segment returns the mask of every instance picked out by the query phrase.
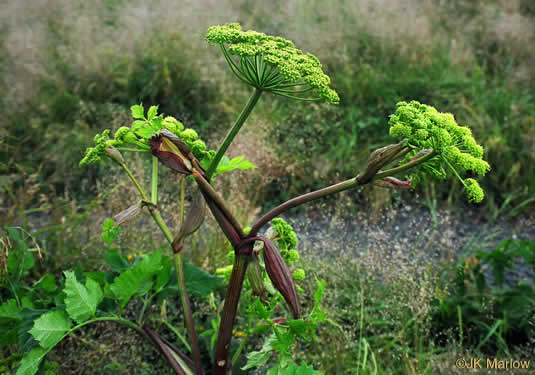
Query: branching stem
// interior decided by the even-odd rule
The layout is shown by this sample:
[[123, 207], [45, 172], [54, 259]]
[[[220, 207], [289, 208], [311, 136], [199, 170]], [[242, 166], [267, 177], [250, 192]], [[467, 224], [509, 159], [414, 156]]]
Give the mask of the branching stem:
[[246, 120], [250, 114], [252, 110], [258, 101], [262, 92], [260, 89], [256, 89], [252, 95], [249, 99], [239, 116], [236, 120], [233, 126], [226, 136], [219, 148], [207, 171], [207, 176], [208, 180], [212, 177], [215, 172], [218, 165], [221, 159]]

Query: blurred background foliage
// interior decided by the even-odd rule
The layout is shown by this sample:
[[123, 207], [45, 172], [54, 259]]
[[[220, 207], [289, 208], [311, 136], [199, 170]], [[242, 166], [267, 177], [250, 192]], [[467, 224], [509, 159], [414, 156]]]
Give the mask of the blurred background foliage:
[[[529, 0], [501, 1], [382, 0], [289, 2], [218, 1], [182, 2], [163, 0], [148, 4], [141, 1], [101, 0], [87, 4], [65, 1], [9, 1], [2, 7], [0, 37], [2, 134], [0, 152], [3, 193], [21, 186], [25, 175], [37, 172], [43, 193], [58, 197], [67, 193], [86, 199], [96, 192], [96, 177], [105, 173], [99, 165], [82, 170], [76, 165], [95, 132], [129, 123], [127, 108], [134, 103], [159, 104], [162, 112], [179, 117], [216, 144], [242, 104], [247, 89], [229, 75], [217, 49], [209, 48], [201, 38], [208, 26], [238, 20], [247, 28], [284, 36], [320, 58], [342, 99], [339, 106], [296, 104], [280, 98], [263, 97], [264, 111], [257, 111], [248, 123], [253, 134], [258, 123], [262, 123], [265, 148], [275, 150], [274, 163], [292, 174], [277, 187], [266, 188], [274, 201], [283, 190], [290, 195], [333, 179], [355, 176], [371, 148], [389, 141], [386, 124], [397, 100], [416, 100], [433, 105], [441, 111], [454, 113], [459, 123], [469, 126], [484, 146], [493, 170], [482, 182], [489, 196], [485, 203], [487, 210], [529, 209], [535, 187], [535, 75], [532, 66], [535, 61], [535, 38], [534, 7]], [[447, 184], [436, 189], [436, 198], [458, 197]], [[15, 203], [5, 196], [3, 205]]]
[[[219, 179], [216, 184], [235, 208], [237, 216], [244, 226], [269, 206], [300, 193], [355, 176], [361, 170], [371, 150], [389, 143], [387, 121], [399, 100], [417, 100], [454, 114], [459, 123], [471, 127], [477, 140], [485, 147], [485, 157], [493, 170], [480, 182], [488, 195], [480, 207], [469, 207], [490, 220], [532, 212], [535, 204], [535, 3], [531, 0], [313, 0], [309, 1], [193, 0], [96, 0], [89, 2], [66, 0], [0, 0], [0, 225], [19, 226], [32, 233], [41, 247], [31, 280], [82, 264], [87, 271], [102, 267], [100, 227], [105, 218], [117, 213], [138, 199], [136, 191], [106, 163], [79, 168], [78, 164], [94, 135], [106, 128], [114, 130], [131, 122], [129, 107], [134, 104], [159, 105], [159, 111], [175, 117], [194, 129], [215, 149], [246, 100], [250, 89], [234, 79], [218, 49], [209, 46], [202, 38], [209, 26], [239, 21], [244, 27], [293, 40], [298, 48], [318, 56], [341, 98], [340, 105], [297, 103], [265, 94], [230, 150], [231, 157], [244, 155], [259, 168]], [[392, 269], [375, 260], [364, 266], [378, 268], [356, 280], [361, 266], [314, 263], [306, 269], [326, 279], [335, 292], [328, 295], [327, 307], [345, 331], [345, 342], [329, 327], [323, 332], [324, 344], [302, 350], [326, 370], [369, 373], [366, 365], [354, 360], [372, 344], [384, 369], [378, 373], [431, 373], [431, 367], [447, 368], [463, 351], [462, 327], [468, 333], [471, 321], [461, 322], [461, 353], [451, 352], [437, 363], [433, 330], [456, 326], [460, 307], [470, 313], [473, 306], [465, 306], [467, 292], [455, 285], [449, 299], [437, 293], [433, 275], [423, 284], [411, 270]], [[424, 189], [424, 200], [409, 193], [347, 192], [338, 204], [350, 216], [355, 204], [373, 209], [392, 202], [428, 203], [433, 212], [439, 206], [453, 209], [468, 208], [458, 183], [450, 181]], [[192, 237], [188, 255], [192, 262], [212, 272], [224, 263], [226, 240], [209, 219], [202, 236]], [[152, 222], [143, 216], [124, 231], [130, 234], [119, 238], [124, 255], [150, 252], [165, 243]], [[162, 170], [160, 204], [169, 223], [177, 223], [176, 177]], [[129, 160], [138, 179], [149, 185], [150, 165], [134, 154]], [[452, 270], [442, 288], [470, 281], [473, 273], [452, 279]], [[499, 316], [484, 303], [470, 316]], [[383, 280], [381, 275], [398, 275], [400, 280]], [[532, 316], [533, 294], [531, 290], [528, 312]], [[490, 293], [490, 297], [500, 301], [501, 295]], [[482, 339], [478, 334], [465, 342]], [[448, 338], [460, 336], [456, 330]]]

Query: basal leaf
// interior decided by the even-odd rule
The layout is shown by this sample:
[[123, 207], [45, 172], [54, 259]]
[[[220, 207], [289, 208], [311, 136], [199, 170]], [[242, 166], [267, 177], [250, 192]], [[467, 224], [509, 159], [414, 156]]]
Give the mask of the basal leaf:
[[20, 352], [28, 352], [32, 349], [39, 346], [38, 342], [34, 338], [29, 332], [33, 327], [36, 319], [50, 311], [43, 309], [38, 310], [32, 309], [24, 309], [20, 312], [19, 316], [22, 320], [18, 326], [18, 343]]
[[30, 332], [35, 339], [39, 342], [41, 347], [48, 349], [54, 347], [63, 337], [66, 332], [71, 328], [71, 324], [65, 312], [60, 310], [47, 312], [36, 320], [33, 327]]
[[167, 256], [162, 258], [161, 264], [162, 266], [162, 270], [158, 273], [154, 288], [156, 292], [160, 292], [164, 287], [170, 279], [171, 273], [172, 268], [170, 258]]
[[122, 308], [124, 308], [133, 295], [137, 293], [140, 288], [157, 273], [161, 270], [161, 249], [159, 249], [151, 254], [146, 256], [143, 260], [134, 267], [123, 272], [114, 280], [110, 287], [115, 296], [119, 299]]
[[34, 375], [38, 371], [40, 363], [46, 355], [47, 351], [42, 348], [35, 348], [24, 356], [20, 363], [19, 367], [15, 375]]
[[144, 109], [142, 104], [138, 104], [140, 105], [135, 105], [131, 107], [131, 113], [133, 118], [142, 119], [144, 119]]
[[211, 274], [189, 263], [185, 263], [184, 268], [187, 290], [194, 295], [198, 296], [203, 297], [208, 295], [222, 285], [223, 279], [217, 276]]
[[66, 271], [64, 272], [66, 279], [64, 291], [66, 297], [64, 301], [66, 305], [66, 309], [72, 319], [79, 323], [83, 322], [94, 315], [98, 304], [102, 299], [102, 292], [97, 282], [89, 278], [87, 280], [85, 286], [78, 282], [73, 271]]
[[117, 272], [121, 272], [132, 267], [132, 266], [128, 261], [126, 257], [121, 254], [115, 249], [110, 249], [104, 256], [105, 261], [109, 265], [112, 270]]

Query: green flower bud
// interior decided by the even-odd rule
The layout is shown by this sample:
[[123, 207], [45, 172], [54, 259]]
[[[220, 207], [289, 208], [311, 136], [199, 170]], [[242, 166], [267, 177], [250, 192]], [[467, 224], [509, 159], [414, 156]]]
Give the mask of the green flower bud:
[[290, 264], [291, 264], [299, 259], [299, 254], [297, 250], [289, 250], [287, 254], [287, 263]]
[[198, 135], [196, 131], [192, 129], [185, 129], [179, 136], [185, 141], [188, 143], [188, 142], [192, 142], [198, 139]]
[[200, 154], [206, 151], [206, 143], [205, 143], [199, 139], [197, 139], [191, 146], [191, 152], [193, 152], [193, 156], [194, 155]]
[[305, 280], [305, 271], [302, 269], [299, 268], [295, 270], [294, 271], [292, 275], [294, 280], [298, 281], [302, 281]]
[[180, 132], [185, 129], [184, 128], [183, 124], [180, 122], [175, 118], [171, 116], [166, 116], [162, 122], [162, 126], [176, 135], [180, 135]]
[[469, 178], [464, 180], [465, 191], [468, 198], [469, 202], [479, 203], [483, 200], [484, 196], [484, 193], [477, 181], [471, 178]]

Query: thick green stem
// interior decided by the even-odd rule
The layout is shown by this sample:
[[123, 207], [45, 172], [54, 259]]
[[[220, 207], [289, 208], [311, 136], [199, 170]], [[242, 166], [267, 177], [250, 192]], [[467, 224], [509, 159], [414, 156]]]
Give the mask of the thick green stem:
[[231, 366], [228, 362], [233, 325], [236, 314], [245, 275], [248, 263], [248, 256], [244, 255], [236, 254], [233, 269], [229, 283], [227, 295], [221, 316], [221, 321], [218, 333], [215, 358], [213, 369], [213, 375], [225, 375], [227, 371]]
[[[193, 357], [197, 373], [202, 375], [202, 364], [201, 360], [197, 334], [195, 328], [192, 312], [187, 293], [183, 259], [181, 253], [175, 253], [174, 258], [175, 270], [182, 304], [184, 311], [186, 326], [191, 343]], [[186, 181], [184, 177], [181, 182], [180, 219], [181, 226], [184, 222], [185, 185]]]
[[403, 172], [407, 170], [425, 162], [429, 160], [437, 155], [437, 154], [434, 150], [425, 155], [422, 157], [418, 158], [400, 166], [384, 171], [378, 172], [372, 180], [377, 180]]
[[181, 300], [184, 311], [186, 326], [191, 342], [192, 352], [197, 374], [202, 374], [203, 372], [197, 335], [195, 329], [193, 317], [187, 293], [184, 269], [183, 258], [179, 253], [175, 253], [174, 256], [175, 269], [177, 274], [178, 286], [179, 287]]
[[158, 188], [158, 158], [154, 156], [152, 158], [152, 176], [151, 197], [151, 202], [156, 205], [157, 204]]
[[206, 174], [208, 179], [212, 177], [215, 172], [218, 165], [221, 159], [246, 120], [250, 114], [252, 110], [256, 104], [263, 90], [257, 88], [249, 99], [239, 116], [236, 120], [233, 126], [227, 134], [210, 165]]
[[251, 334], [249, 333], [248, 335], [243, 338], [240, 344], [240, 345], [234, 354], [232, 358], [232, 367], [236, 363], [240, 356], [243, 350], [244, 349], [249, 337]]
[[[197, 374], [202, 374], [202, 365], [200, 357], [200, 352], [197, 335], [194, 327], [194, 323], [189, 300], [187, 293], [183, 267], [183, 260], [181, 255], [178, 253], [174, 255], [175, 267], [177, 274], [177, 280], [181, 296], [181, 300], [184, 311], [186, 325], [191, 342], [192, 350]], [[149, 212], [164, 235], [172, 248], [173, 236], [167, 225], [165, 223], [158, 209], [149, 209]], [[148, 200], [144, 191], [126, 165], [123, 163], [121, 165], [137, 188], [143, 200]]]

